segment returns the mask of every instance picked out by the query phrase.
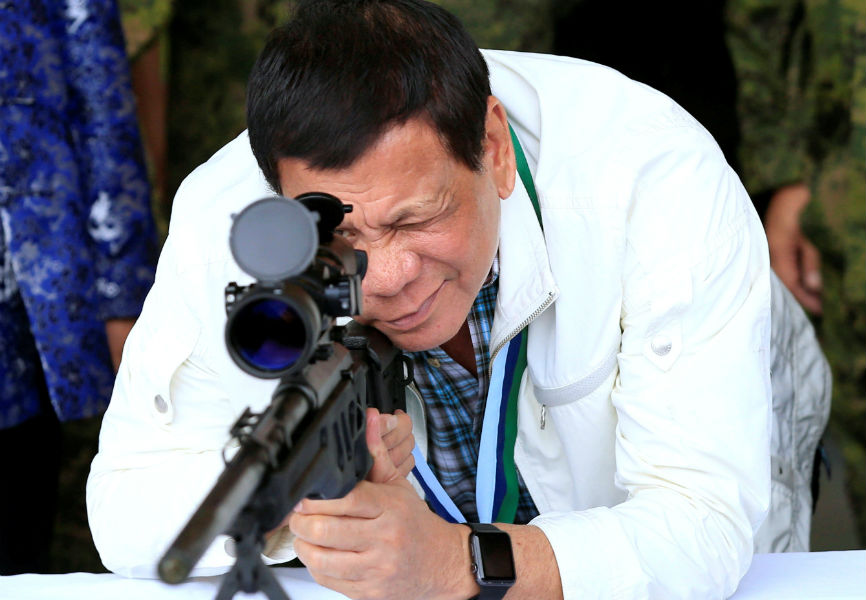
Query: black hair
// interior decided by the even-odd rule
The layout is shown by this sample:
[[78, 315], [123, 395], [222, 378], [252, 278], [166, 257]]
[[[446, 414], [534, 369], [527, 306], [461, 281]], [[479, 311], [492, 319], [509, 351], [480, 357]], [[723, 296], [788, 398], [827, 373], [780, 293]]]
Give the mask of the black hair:
[[439, 6], [419, 0], [309, 0], [300, 3], [291, 22], [273, 31], [251, 72], [247, 95], [247, 123], [252, 150], [270, 186], [281, 191], [276, 162], [283, 157], [300, 158], [316, 169], [347, 169], [390, 128], [417, 117], [426, 119], [437, 132], [445, 150], [472, 170], [480, 170], [487, 103], [490, 92], [488, 69], [479, 49], [457, 18]]

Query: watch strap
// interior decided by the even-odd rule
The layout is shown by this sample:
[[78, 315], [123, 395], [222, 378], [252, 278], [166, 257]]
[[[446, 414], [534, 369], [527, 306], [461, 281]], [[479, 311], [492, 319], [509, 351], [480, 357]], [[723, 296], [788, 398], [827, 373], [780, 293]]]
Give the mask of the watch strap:
[[469, 600], [500, 600], [505, 597], [510, 588], [509, 586], [482, 586], [480, 588], [480, 593]]
[[[501, 600], [507, 593], [511, 586], [507, 585], [484, 584], [478, 576], [478, 563], [482, 558], [475, 555], [472, 549], [472, 545], [470, 540], [470, 551], [477, 582], [480, 588], [480, 593], [469, 600]], [[470, 539], [473, 534], [482, 533], [506, 533], [497, 527], [488, 523], [473, 523], [468, 522], [464, 523], [471, 529]]]
[[468, 526], [474, 532], [500, 532], [503, 531], [494, 525], [487, 523], [473, 523], [467, 522], [463, 524]]

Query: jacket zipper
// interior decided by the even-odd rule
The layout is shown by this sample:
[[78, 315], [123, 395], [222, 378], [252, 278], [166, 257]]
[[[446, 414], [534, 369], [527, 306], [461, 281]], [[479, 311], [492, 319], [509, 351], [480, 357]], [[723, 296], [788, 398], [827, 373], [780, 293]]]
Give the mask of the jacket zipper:
[[[538, 308], [505, 338], [495, 349], [492, 353], [488, 367], [488, 377], [492, 379], [492, 369], [494, 361], [499, 351], [521, 331], [525, 328], [547, 308], [553, 301], [555, 297], [554, 292], [548, 292], [548, 297]], [[540, 428], [544, 429], [546, 425], [546, 405], [542, 404], [540, 422]]]

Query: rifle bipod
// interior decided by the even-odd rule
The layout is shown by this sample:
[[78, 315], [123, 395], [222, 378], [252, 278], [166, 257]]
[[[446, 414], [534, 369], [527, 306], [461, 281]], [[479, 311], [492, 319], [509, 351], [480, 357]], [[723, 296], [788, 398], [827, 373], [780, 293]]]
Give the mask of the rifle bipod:
[[237, 556], [235, 564], [229, 572], [224, 575], [217, 595], [215, 600], [232, 600], [235, 594], [240, 591], [249, 594], [261, 591], [271, 600], [291, 600], [289, 596], [281, 586], [273, 573], [261, 560], [261, 554], [264, 544], [262, 533], [255, 533], [246, 533], [234, 538], [236, 544]]

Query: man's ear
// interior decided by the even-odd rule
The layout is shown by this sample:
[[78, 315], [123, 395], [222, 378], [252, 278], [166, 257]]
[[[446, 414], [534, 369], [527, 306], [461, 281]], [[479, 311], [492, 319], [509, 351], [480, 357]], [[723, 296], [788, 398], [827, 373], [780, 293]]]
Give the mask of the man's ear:
[[484, 144], [484, 167], [492, 176], [500, 198], [508, 198], [514, 189], [516, 173], [515, 157], [510, 135], [505, 107], [496, 97], [491, 95], [488, 99]]

